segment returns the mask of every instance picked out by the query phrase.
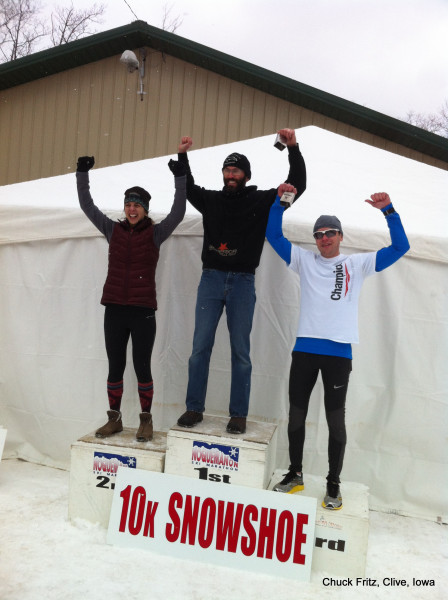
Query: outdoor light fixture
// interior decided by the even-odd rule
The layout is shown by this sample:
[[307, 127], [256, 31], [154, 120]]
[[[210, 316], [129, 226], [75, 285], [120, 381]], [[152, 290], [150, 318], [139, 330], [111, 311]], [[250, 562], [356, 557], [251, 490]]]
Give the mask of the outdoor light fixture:
[[145, 72], [146, 48], [140, 48], [139, 52], [140, 54], [140, 62], [137, 58], [136, 54], [131, 50], [125, 50], [122, 54], [120, 58], [120, 62], [124, 64], [129, 72], [132, 73], [138, 69], [139, 74], [139, 78], [140, 88], [136, 93], [140, 94], [140, 99], [143, 100], [143, 95], [147, 93], [143, 91], [143, 79]]

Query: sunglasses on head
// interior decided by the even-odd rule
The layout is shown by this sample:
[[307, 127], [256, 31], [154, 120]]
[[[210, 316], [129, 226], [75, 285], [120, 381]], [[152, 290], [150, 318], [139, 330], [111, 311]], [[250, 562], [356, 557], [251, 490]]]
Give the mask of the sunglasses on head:
[[334, 237], [337, 233], [341, 233], [336, 229], [329, 229], [327, 230], [314, 232], [313, 235], [316, 240], [318, 240], [322, 239], [325, 234], [327, 238], [329, 238]]

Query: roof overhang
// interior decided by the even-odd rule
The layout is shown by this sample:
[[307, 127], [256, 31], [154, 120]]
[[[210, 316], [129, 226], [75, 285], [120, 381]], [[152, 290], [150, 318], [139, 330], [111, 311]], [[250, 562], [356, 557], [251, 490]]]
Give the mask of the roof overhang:
[[120, 54], [127, 49], [149, 47], [244, 84], [248, 86], [349, 125], [448, 163], [448, 139], [426, 131], [400, 120], [354, 103], [286, 77], [166, 31], [153, 27], [142, 21], [136, 21], [128, 25], [103, 32], [66, 44], [46, 50], [0, 65], [0, 90], [9, 88]]

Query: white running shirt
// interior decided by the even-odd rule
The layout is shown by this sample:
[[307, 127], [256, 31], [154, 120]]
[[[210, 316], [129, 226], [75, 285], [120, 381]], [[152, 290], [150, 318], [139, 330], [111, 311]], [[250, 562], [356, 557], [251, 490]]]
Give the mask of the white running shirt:
[[301, 295], [299, 321], [297, 337], [306, 337], [326, 339], [342, 343], [359, 343], [358, 324], [358, 304], [361, 288], [365, 278], [375, 273], [376, 252], [362, 253], [347, 255], [341, 254], [334, 258], [327, 259], [313, 252], [292, 244], [291, 251], [291, 261], [289, 267], [300, 276]]

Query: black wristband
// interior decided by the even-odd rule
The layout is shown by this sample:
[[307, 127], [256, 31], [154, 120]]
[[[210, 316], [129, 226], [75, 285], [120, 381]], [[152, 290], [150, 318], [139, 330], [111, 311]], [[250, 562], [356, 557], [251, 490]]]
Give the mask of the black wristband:
[[391, 208], [387, 209], [389, 210], [383, 211], [383, 215], [386, 216], [387, 216], [396, 212], [394, 208], [392, 206]]

